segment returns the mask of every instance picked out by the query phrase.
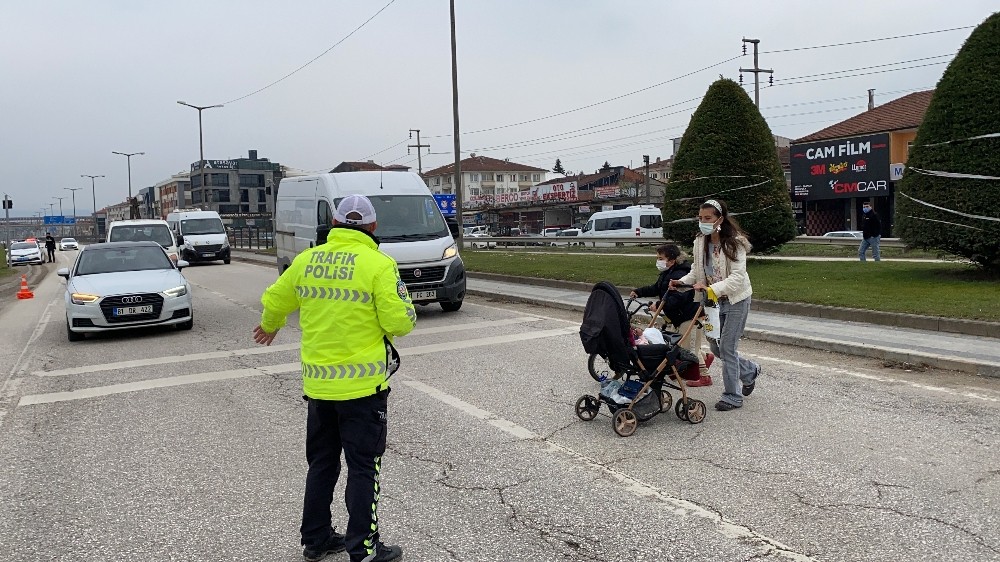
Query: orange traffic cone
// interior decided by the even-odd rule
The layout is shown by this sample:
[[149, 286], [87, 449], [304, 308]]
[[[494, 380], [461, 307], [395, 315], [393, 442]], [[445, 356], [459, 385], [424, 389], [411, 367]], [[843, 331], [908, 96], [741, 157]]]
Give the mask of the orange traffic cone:
[[33, 292], [29, 289], [27, 283], [26, 279], [26, 275], [22, 274], [21, 287], [17, 294], [17, 299], [32, 299], [34, 296]]

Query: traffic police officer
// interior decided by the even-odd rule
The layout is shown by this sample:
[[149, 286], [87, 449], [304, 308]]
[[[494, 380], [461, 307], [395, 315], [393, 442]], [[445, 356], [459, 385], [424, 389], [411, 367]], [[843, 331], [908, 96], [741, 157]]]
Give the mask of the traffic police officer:
[[[393, 259], [378, 250], [376, 214], [371, 202], [362, 195], [348, 195], [337, 208], [327, 242], [300, 254], [262, 297], [263, 311], [260, 324], [254, 329], [255, 342], [269, 346], [291, 312], [300, 309], [301, 357], [304, 395], [308, 403], [306, 454], [308, 465], [301, 532], [305, 560], [319, 560], [331, 553], [347, 550], [352, 562], [384, 562], [401, 558], [402, 548], [384, 545], [379, 539], [377, 508], [380, 492], [380, 464], [386, 447], [388, 378], [400, 364], [391, 340], [409, 333], [416, 325], [416, 313]], [[344, 536], [331, 529], [331, 501], [341, 469], [340, 457], [343, 450], [348, 472], [345, 496], [349, 520]]]

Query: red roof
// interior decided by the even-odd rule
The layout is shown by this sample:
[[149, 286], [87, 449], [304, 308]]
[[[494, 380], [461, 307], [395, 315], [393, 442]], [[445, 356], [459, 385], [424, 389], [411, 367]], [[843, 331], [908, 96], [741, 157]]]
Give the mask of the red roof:
[[797, 143], [824, 140], [917, 128], [921, 124], [935, 90], [929, 90], [909, 94], [811, 134], [796, 140]]
[[[463, 173], [468, 172], [548, 172], [548, 170], [489, 157], [481, 156], [474, 156], [461, 160], [461, 169]], [[454, 162], [450, 164], [431, 170], [423, 174], [426, 177], [442, 175], [454, 173]]]

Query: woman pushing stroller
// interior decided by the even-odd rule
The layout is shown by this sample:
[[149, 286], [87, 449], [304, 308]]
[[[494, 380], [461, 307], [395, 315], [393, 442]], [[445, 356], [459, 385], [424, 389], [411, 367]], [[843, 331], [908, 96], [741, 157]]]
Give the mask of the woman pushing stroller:
[[[660, 273], [654, 284], [638, 288], [630, 292], [630, 297], [654, 297], [661, 299], [662, 305], [661, 311], [680, 333], [685, 333], [698, 311], [699, 305], [693, 299], [694, 291], [681, 292], [670, 288], [669, 284], [671, 280], [679, 280], [691, 272], [691, 266], [682, 259], [680, 250], [675, 244], [665, 244], [656, 248], [657, 259], [656, 266]], [[698, 380], [688, 381], [687, 385], [692, 387], [712, 385], [712, 379], [706, 372], [712, 361], [710, 353], [708, 358], [702, 351], [703, 333], [701, 329], [695, 329], [685, 341], [685, 347], [699, 358], [701, 366], [701, 376]]]
[[741, 407], [744, 397], [750, 396], [761, 373], [760, 365], [739, 355], [738, 344], [743, 332], [750, 307], [752, 289], [746, 269], [746, 256], [751, 246], [746, 235], [730, 215], [724, 201], [708, 200], [700, 206], [698, 217], [701, 234], [695, 238], [693, 250], [694, 264], [690, 271], [678, 280], [670, 280], [668, 285], [672, 288], [682, 284], [692, 284], [695, 290], [704, 290], [710, 288], [718, 298], [721, 333], [719, 340], [709, 340], [711, 349], [723, 363], [724, 394], [714, 407], [720, 411], [728, 411]]

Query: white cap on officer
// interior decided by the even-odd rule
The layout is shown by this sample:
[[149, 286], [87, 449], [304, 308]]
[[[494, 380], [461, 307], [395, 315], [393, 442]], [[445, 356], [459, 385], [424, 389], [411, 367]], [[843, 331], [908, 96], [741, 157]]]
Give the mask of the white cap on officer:
[[[338, 223], [354, 225], [368, 225], [376, 222], [376, 213], [374, 208], [369, 199], [363, 195], [353, 194], [345, 197], [337, 207], [334, 218]], [[361, 219], [353, 218], [348, 218], [348, 215], [355, 214], [360, 215]]]

